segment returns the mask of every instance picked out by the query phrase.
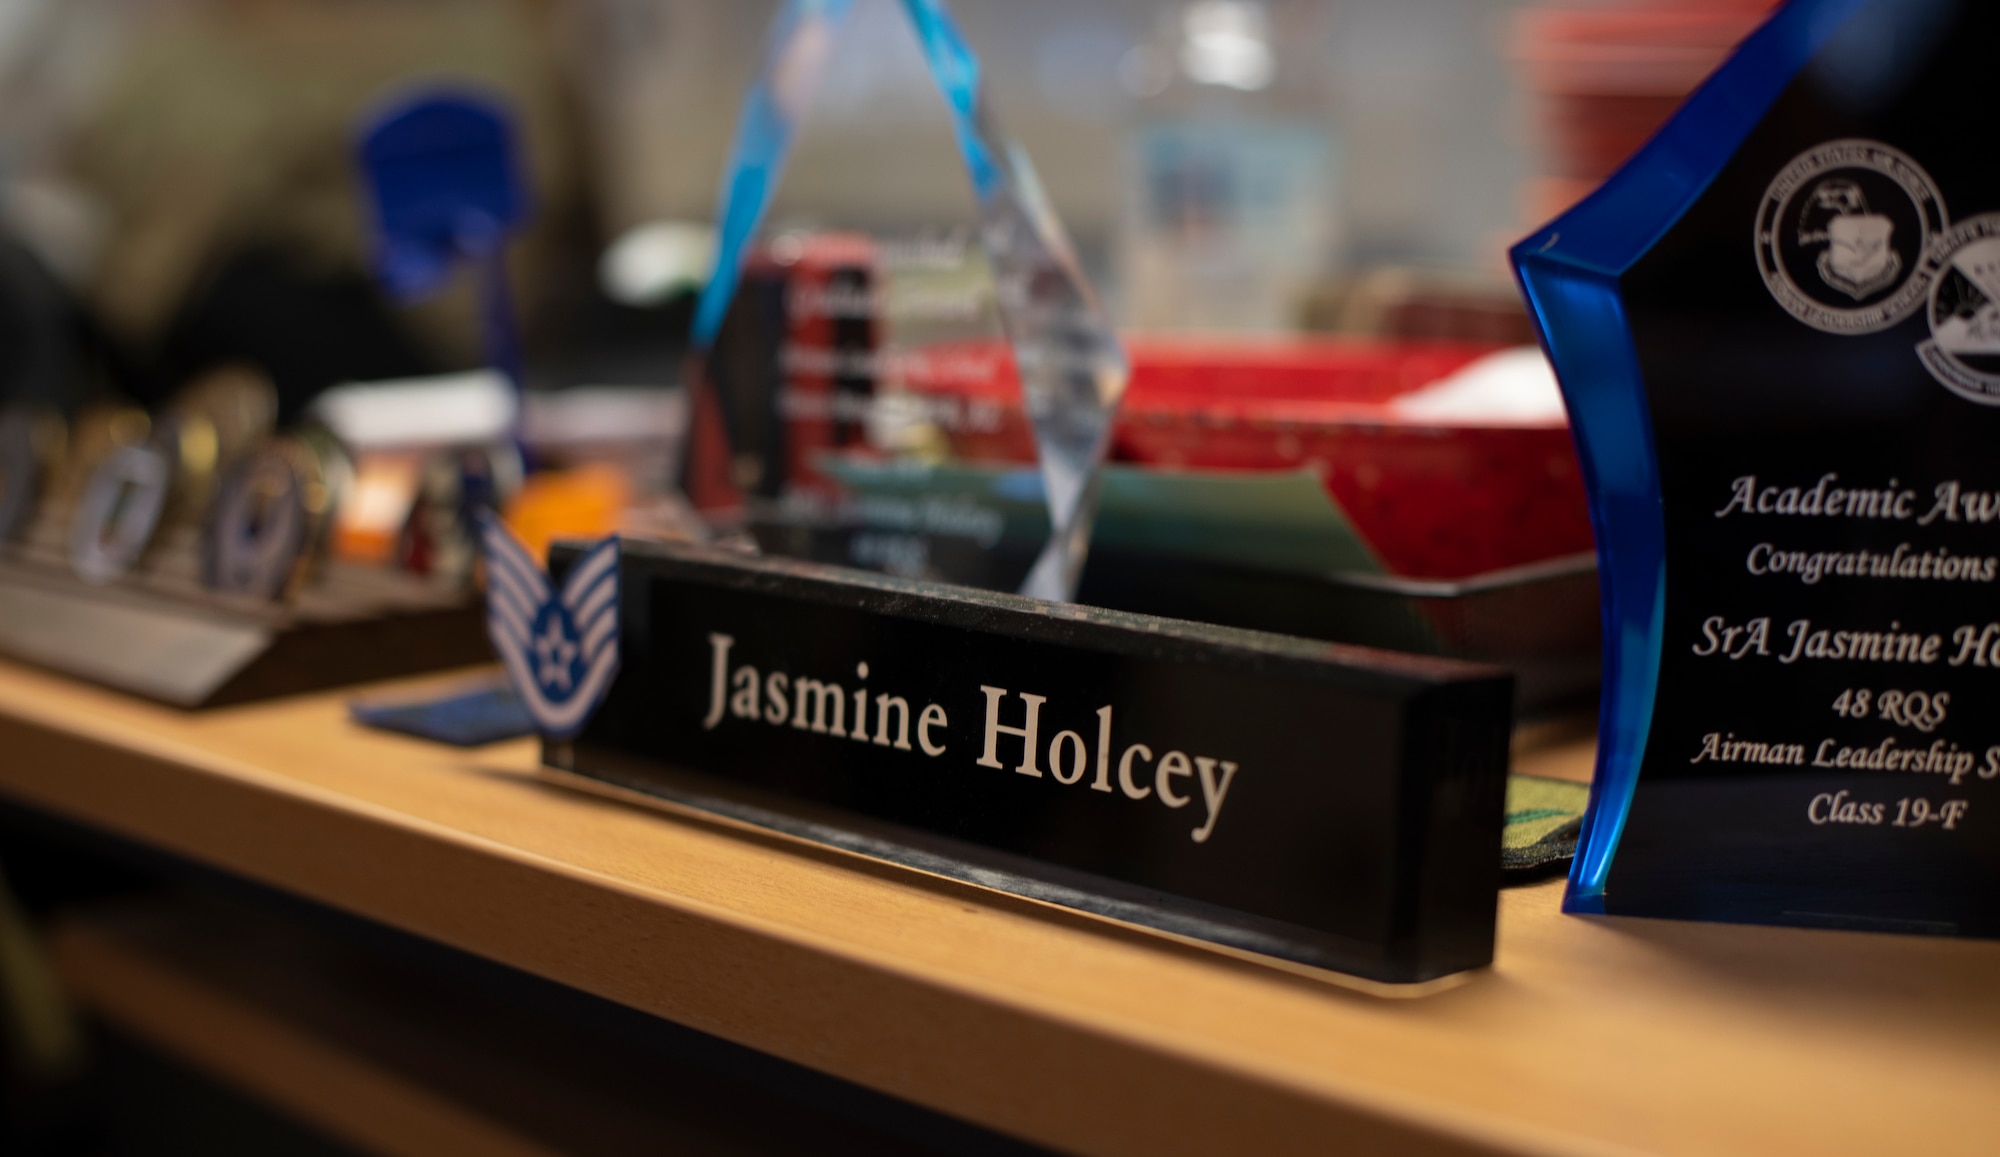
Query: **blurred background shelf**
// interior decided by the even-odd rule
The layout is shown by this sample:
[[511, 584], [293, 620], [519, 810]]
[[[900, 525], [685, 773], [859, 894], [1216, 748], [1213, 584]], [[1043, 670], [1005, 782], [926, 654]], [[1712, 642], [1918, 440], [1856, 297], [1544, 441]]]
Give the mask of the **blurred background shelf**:
[[[1562, 918], [1555, 882], [1505, 892], [1497, 964], [1453, 990], [1418, 1000], [1383, 1000], [883, 866], [569, 793], [540, 782], [526, 741], [461, 752], [353, 728], [339, 693], [185, 715], [8, 665], [0, 669], [0, 787], [13, 817], [43, 815], [345, 914], [345, 931], [294, 934], [238, 914], [235, 933], [180, 916], [70, 925], [61, 956], [87, 1004], [308, 1116], [371, 1104], [357, 1095], [306, 1105], [297, 1086], [324, 1084], [182, 1038], [188, 1013], [135, 1008], [180, 983], [245, 1032], [300, 1045], [302, 1061], [380, 1077], [378, 1124], [402, 1112], [423, 1127], [505, 1128], [546, 1147], [564, 1143], [514, 1124], [513, 1112], [409, 1073], [458, 1049], [450, 1006], [407, 1012], [407, 995], [357, 982], [352, 966], [295, 963], [295, 943], [349, 940], [396, 934], [703, 1034], [978, 1127], [944, 1149], [1011, 1138], [1076, 1153], [1704, 1153], [1981, 1152], [2000, 1125], [1990, 1087], [2000, 1072], [2000, 945], [1843, 933]], [[1546, 729], [1520, 765], [1552, 775], [1587, 774], [1589, 743]], [[554, 1098], [570, 1079], [559, 1063], [537, 1081]], [[500, 1070], [513, 1065], [505, 1048], [483, 1048]]]
[[355, 935], [351, 925], [197, 894], [179, 894], [91, 907], [66, 918], [53, 935], [55, 957], [70, 992], [95, 1018], [364, 1152], [421, 1157], [444, 1153], [528, 1157], [674, 1152], [743, 1155], [832, 1150], [902, 1156], [961, 1151], [1025, 1153], [1027, 1149], [944, 1124], [914, 1138], [815, 1103], [811, 1096], [775, 1096], [744, 1075], [705, 1068], [667, 1024], [579, 1009], [497, 969], [478, 969], [382, 935]]
[[[267, 929], [218, 921], [164, 906], [75, 916], [53, 937], [62, 977], [82, 1005], [102, 1020], [288, 1111], [363, 1150], [393, 1154], [474, 1152], [526, 1156], [562, 1152], [518, 1134], [482, 1112], [423, 1086], [406, 1072], [416, 1030], [406, 1022], [390, 1021], [368, 1001], [344, 1000], [339, 981], [302, 970], [296, 953], [275, 952]], [[468, 1051], [452, 1060], [462, 1079], [492, 1067], [486, 1055]]]

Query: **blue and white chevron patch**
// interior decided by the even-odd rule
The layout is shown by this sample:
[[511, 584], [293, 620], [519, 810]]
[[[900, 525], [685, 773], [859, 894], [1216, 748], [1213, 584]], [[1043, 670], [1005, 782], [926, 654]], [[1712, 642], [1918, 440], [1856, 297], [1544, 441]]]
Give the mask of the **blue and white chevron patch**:
[[487, 567], [487, 628], [490, 639], [538, 730], [548, 738], [565, 739], [575, 735], [600, 703], [618, 668], [619, 540], [613, 535], [587, 550], [557, 593], [541, 565], [499, 519], [487, 513], [480, 520]]

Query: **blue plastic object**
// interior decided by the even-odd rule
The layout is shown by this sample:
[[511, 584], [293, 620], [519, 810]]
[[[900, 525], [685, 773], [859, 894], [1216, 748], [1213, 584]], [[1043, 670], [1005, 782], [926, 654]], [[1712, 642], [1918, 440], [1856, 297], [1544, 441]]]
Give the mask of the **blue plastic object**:
[[503, 261], [506, 241], [531, 215], [530, 199], [517, 154], [517, 135], [507, 110], [497, 99], [469, 92], [448, 90], [417, 93], [396, 102], [365, 125], [358, 147], [359, 168], [372, 210], [376, 273], [386, 290], [401, 300], [419, 300], [440, 290], [462, 262], [474, 263], [483, 279], [484, 335], [489, 363], [520, 385], [520, 353]]
[[360, 724], [456, 746], [474, 747], [534, 734], [534, 722], [522, 698], [503, 681], [496, 685], [453, 690], [437, 698], [388, 704], [350, 703], [350, 716]]

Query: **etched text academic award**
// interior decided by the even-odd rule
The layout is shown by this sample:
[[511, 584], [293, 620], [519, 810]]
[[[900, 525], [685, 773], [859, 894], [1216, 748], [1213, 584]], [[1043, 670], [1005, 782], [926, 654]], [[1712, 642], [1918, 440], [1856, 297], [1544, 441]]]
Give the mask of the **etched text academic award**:
[[1961, 0], [1794, 0], [1748, 41], [1652, 143], [1595, 195], [1514, 249], [1514, 260], [1563, 383], [1589, 479], [1606, 591], [1607, 663], [1598, 775], [1567, 899], [1571, 911], [1984, 936], [2000, 935], [2000, 458], [2000, 170], [1966, 110], [1981, 107], [2000, 8]]

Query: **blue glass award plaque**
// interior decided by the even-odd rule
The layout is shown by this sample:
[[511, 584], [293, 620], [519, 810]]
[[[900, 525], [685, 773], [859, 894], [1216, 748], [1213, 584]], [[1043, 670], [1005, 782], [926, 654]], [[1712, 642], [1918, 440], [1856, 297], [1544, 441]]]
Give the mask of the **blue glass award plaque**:
[[1991, 937], [2000, 934], [2000, 573], [2000, 229], [2000, 169], [1971, 127], [2000, 27], [2000, 7], [1963, 0], [1794, 0], [1750, 39], [1640, 154], [1593, 196], [1513, 249], [1513, 260], [1563, 384], [1589, 483], [1605, 588], [1606, 660], [1597, 776], [1566, 901], [1569, 911]]

